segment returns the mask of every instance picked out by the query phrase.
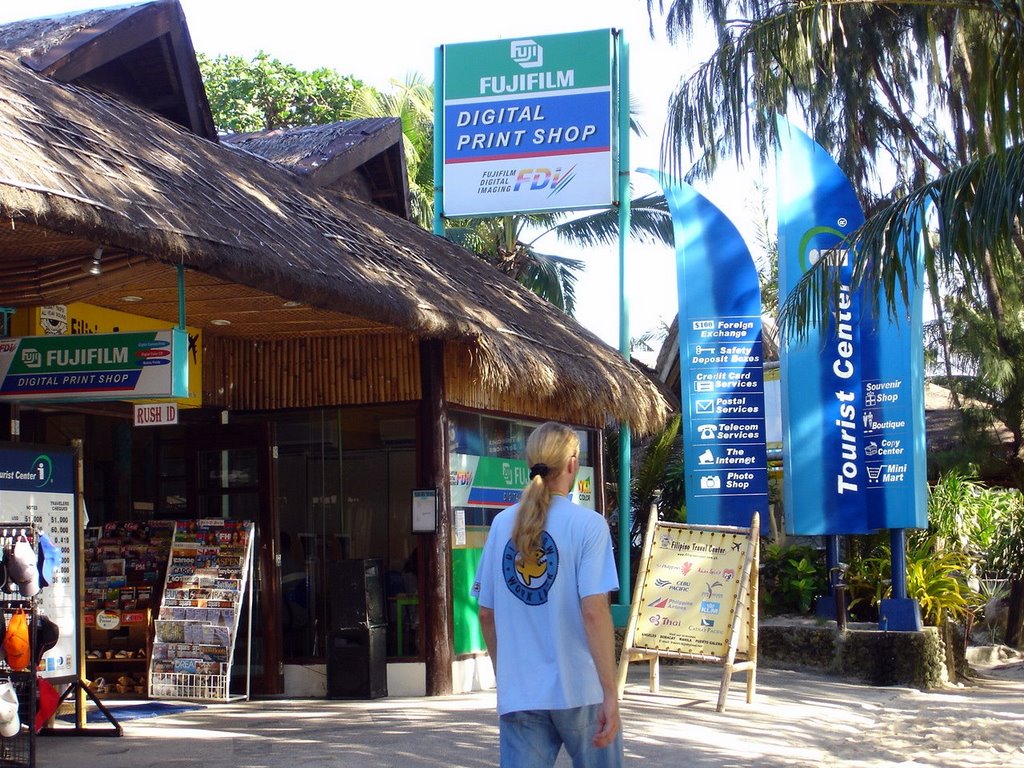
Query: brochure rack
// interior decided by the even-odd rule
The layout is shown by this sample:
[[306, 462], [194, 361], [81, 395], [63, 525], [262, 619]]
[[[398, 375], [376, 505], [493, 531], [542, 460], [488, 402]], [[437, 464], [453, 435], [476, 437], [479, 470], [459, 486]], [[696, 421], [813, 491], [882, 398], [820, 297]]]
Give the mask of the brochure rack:
[[[21, 725], [17, 733], [9, 737], [0, 736], [0, 766], [34, 767], [36, 752], [35, 714], [37, 706], [37, 692], [36, 671], [31, 665], [25, 670], [12, 670], [5, 656], [0, 662], [0, 680], [10, 680], [18, 697], [18, 715]], [[36, 626], [37, 598], [20, 595], [17, 584], [8, 581], [9, 587], [0, 590], [0, 607], [4, 627], [8, 626], [11, 619], [19, 609], [23, 610], [28, 621], [30, 648], [36, 648]], [[7, 524], [0, 526], [0, 548], [7, 551], [21, 538], [27, 539], [38, 558], [38, 541], [36, 528], [30, 524]], [[4, 638], [0, 632], [0, 642]]]
[[164, 580], [175, 521], [149, 521], [145, 522], [114, 522], [85, 530], [85, 590], [83, 610], [86, 657], [86, 677], [90, 679], [93, 692], [102, 698], [130, 697], [137, 698], [146, 694], [151, 621]]
[[221, 519], [205, 519], [197, 521], [181, 521], [176, 524], [160, 608], [155, 624], [155, 634], [149, 668], [151, 696], [161, 698], [218, 701], [230, 701], [230, 674], [244, 593], [251, 587], [253, 522]]

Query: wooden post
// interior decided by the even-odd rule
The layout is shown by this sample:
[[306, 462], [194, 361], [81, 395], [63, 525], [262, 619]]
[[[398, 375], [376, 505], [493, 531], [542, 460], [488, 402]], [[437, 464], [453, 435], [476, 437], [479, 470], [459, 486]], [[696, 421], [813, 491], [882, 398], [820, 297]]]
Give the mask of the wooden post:
[[[716, 709], [719, 713], [724, 710], [733, 672], [744, 670], [748, 671], [748, 703], [753, 701], [753, 686], [751, 682], [754, 668], [749, 661], [736, 665], [735, 661], [744, 615], [744, 602], [748, 597], [751, 581], [751, 576], [758, 549], [759, 527], [759, 516], [756, 511], [753, 516], [749, 541], [743, 564], [731, 627], [727, 653], [724, 663], [722, 680]], [[755, 614], [748, 617], [748, 621], [756, 623], [757, 619]]]
[[418, 544], [421, 558], [426, 563], [426, 584], [421, 593], [425, 600], [426, 644], [425, 651], [427, 696], [450, 695], [453, 689], [452, 668], [454, 649], [451, 585], [452, 574], [451, 555], [451, 514], [449, 494], [449, 467], [447, 441], [447, 417], [444, 382], [444, 342], [431, 340], [420, 343], [420, 374], [422, 391], [419, 447], [422, 487], [436, 488], [438, 503], [437, 530], [434, 534], [420, 534]]
[[[653, 503], [650, 511], [638, 575], [637, 582], [634, 588], [629, 620], [620, 655], [617, 686], [618, 690], [618, 699], [623, 697], [630, 658], [631, 649], [634, 642], [639, 605], [643, 584], [643, 570], [649, 560], [654, 534], [658, 521], [657, 506]], [[649, 656], [650, 670], [650, 682], [652, 689], [659, 683], [658, 670], [657, 666], [659, 662], [656, 655]]]

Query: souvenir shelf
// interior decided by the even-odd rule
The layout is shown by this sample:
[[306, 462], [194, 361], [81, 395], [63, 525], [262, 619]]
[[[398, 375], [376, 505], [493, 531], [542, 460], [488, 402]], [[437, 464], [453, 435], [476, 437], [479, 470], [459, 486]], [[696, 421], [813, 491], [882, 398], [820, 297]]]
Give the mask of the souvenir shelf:
[[164, 578], [174, 525], [173, 521], [110, 522], [101, 527], [87, 529], [85, 538], [86, 572], [84, 619], [86, 650], [86, 677], [92, 681], [92, 691], [102, 698], [139, 698], [147, 696], [147, 666], [151, 644], [152, 608], [156, 603]]
[[[12, 670], [5, 655], [0, 661], [0, 680], [9, 680], [18, 698], [18, 716], [20, 723], [18, 732], [8, 737], [0, 736], [0, 767], [15, 766], [33, 768], [35, 764], [36, 750], [36, 737], [34, 725], [37, 702], [36, 671], [30, 666], [22, 670]], [[26, 598], [19, 593], [17, 585], [9, 581], [12, 592], [0, 588], [0, 610], [3, 620], [3, 626], [7, 627], [19, 609], [24, 611], [28, 623], [31, 649], [36, 647], [36, 620], [37, 600], [33, 597]], [[38, 544], [37, 531], [33, 525], [0, 524], [0, 545], [6, 558], [10, 547], [23, 536], [28, 541], [38, 556]]]
[[160, 608], [155, 623], [155, 634], [149, 669], [151, 696], [163, 698], [224, 701], [230, 700], [230, 674], [243, 599], [251, 576], [253, 537], [253, 522], [218, 519], [178, 522], [175, 530]]

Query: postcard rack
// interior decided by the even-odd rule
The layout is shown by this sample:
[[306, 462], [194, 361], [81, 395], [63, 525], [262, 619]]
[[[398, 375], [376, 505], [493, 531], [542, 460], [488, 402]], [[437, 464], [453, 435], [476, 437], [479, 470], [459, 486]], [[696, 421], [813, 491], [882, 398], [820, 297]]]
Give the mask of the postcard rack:
[[247, 586], [251, 589], [253, 522], [222, 519], [206, 519], [197, 521], [180, 521], [176, 524], [159, 612], [155, 624], [155, 635], [150, 662], [150, 695], [157, 698], [220, 701], [230, 701], [230, 679], [240, 615]]

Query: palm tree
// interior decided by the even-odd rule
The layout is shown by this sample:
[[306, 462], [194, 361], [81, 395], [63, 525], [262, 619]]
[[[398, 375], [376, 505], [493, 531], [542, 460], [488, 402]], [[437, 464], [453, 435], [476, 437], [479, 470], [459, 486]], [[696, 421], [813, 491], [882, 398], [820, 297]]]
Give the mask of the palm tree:
[[[450, 221], [447, 231], [447, 237], [476, 253], [493, 265], [568, 314], [573, 315], [575, 304], [575, 285], [578, 272], [586, 265], [583, 261], [538, 250], [535, 243], [550, 233], [563, 243], [583, 248], [614, 243], [618, 236], [618, 214], [614, 209], [576, 217], [563, 212]], [[672, 242], [671, 214], [662, 195], [645, 195], [631, 201], [631, 227], [634, 239], [647, 242]]]
[[[618, 214], [614, 209], [582, 216], [560, 213], [506, 216], [483, 219], [448, 220], [447, 237], [473, 252], [571, 316], [575, 306], [575, 287], [577, 276], [585, 265], [581, 260], [539, 251], [535, 243], [550, 232], [563, 243], [581, 247], [615, 243], [618, 236]], [[410, 75], [404, 84], [393, 82], [396, 90], [389, 95], [368, 87], [356, 96], [351, 118], [399, 115], [402, 121], [415, 222], [426, 228], [431, 228], [433, 209], [433, 86], [418, 75]], [[671, 216], [663, 196], [647, 195], [631, 201], [631, 233], [634, 238], [647, 242], [672, 243]], [[642, 128], [631, 118], [632, 131], [642, 134]]]
[[[724, 0], [705, 4], [719, 40], [719, 49], [683, 82], [673, 99], [665, 135], [666, 152], [678, 166], [683, 161], [677, 145], [700, 151], [707, 170], [728, 152], [741, 156], [751, 147], [763, 160], [775, 146], [774, 114], [798, 110], [812, 128], [815, 140], [833, 152], [865, 203], [870, 218], [855, 238], [859, 246], [853, 279], [892, 311], [918, 276], [902, 254], [912, 254], [921, 209], [931, 206], [940, 236], [937, 247], [926, 248], [926, 269], [934, 280], [962, 280], [967, 301], [957, 312], [982, 310], [989, 318], [985, 359], [976, 370], [1012, 413], [1002, 412], [1015, 439], [1004, 458], [1019, 488], [1024, 489], [1024, 386], [1013, 373], [1024, 354], [1024, 305], [1018, 291], [1006, 289], [1017, 282], [1024, 266], [1024, 239], [1021, 232], [1024, 201], [1024, 19], [1020, 0], [909, 0], [900, 3], [869, 0]], [[829, 315], [836, 286], [826, 270], [811, 270], [784, 307], [783, 327], [796, 334]], [[693, 0], [672, 0], [665, 11], [670, 36], [693, 32]], [[1015, 583], [1016, 627], [1024, 611], [1024, 582]]]
[[420, 74], [409, 74], [404, 82], [391, 81], [393, 91], [383, 92], [367, 85], [357, 92], [351, 108], [350, 118], [399, 117], [402, 125], [403, 142], [410, 192], [410, 205], [413, 220], [427, 230], [432, 224], [434, 183], [433, 178], [433, 88]]

